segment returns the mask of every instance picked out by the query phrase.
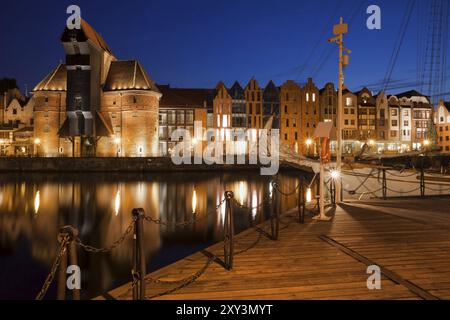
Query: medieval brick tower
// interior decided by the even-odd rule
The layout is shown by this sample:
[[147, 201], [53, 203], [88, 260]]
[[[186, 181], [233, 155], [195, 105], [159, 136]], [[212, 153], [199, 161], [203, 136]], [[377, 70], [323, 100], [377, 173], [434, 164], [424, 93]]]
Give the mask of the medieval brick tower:
[[35, 137], [40, 139], [42, 156], [64, 156], [87, 157], [91, 156], [110, 157], [114, 156], [129, 157], [143, 157], [156, 156], [158, 152], [158, 112], [161, 93], [138, 61], [118, 61], [102, 37], [86, 22], [82, 20], [81, 29], [70, 30], [66, 28], [61, 38], [66, 55], [66, 64], [61, 64], [34, 88], [35, 110]]

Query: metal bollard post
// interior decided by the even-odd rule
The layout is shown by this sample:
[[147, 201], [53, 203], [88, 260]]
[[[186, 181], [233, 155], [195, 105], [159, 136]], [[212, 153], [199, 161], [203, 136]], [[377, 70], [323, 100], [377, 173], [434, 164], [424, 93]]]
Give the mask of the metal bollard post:
[[330, 181], [330, 192], [331, 202], [334, 206], [336, 203], [336, 183], [333, 178]]
[[[278, 193], [280, 192], [275, 192], [272, 201], [270, 216], [271, 230], [271, 240], [278, 240], [279, 222], [279, 217], [281, 205], [281, 194]], [[273, 190], [278, 191], [278, 184], [274, 183], [273, 186]]]
[[233, 205], [234, 193], [230, 191], [225, 192], [226, 206], [225, 218], [224, 227], [224, 260], [225, 266], [230, 272], [233, 268], [234, 248], [234, 224]]
[[320, 213], [320, 182], [320, 174], [319, 174], [315, 182], [316, 184], [316, 201], [317, 211]]
[[300, 179], [300, 186], [298, 194], [298, 204], [299, 218], [299, 222], [300, 224], [304, 224], [305, 214], [305, 204], [304, 183], [304, 179], [302, 176]]
[[387, 200], [387, 182], [386, 173], [386, 169], [383, 169], [382, 172], [382, 187], [383, 199], [386, 200]]
[[[137, 282], [133, 285], [133, 300], [144, 300], [145, 298], [146, 285], [145, 281], [146, 271], [146, 262], [144, 248], [143, 235], [144, 237], [143, 221], [145, 217], [145, 213], [144, 209], [140, 208], [141, 209], [133, 209], [132, 214], [134, 221], [133, 254], [133, 278], [136, 277], [137, 275]], [[135, 282], [136, 278], [132, 280]]]
[[[58, 237], [61, 244], [65, 237], [68, 237], [68, 243], [66, 247], [66, 251], [62, 257], [61, 262], [58, 273], [57, 300], [65, 300], [66, 296], [67, 281], [67, 271], [68, 263], [74, 266], [78, 266], [78, 259], [77, 254], [76, 239], [78, 238], [79, 232], [75, 227], [71, 226], [65, 226], [60, 229], [60, 233]], [[73, 300], [80, 300], [80, 289], [72, 289], [72, 296]]]
[[[68, 246], [66, 246], [66, 250], [65, 252], [61, 257], [60, 266], [59, 264], [58, 273], [57, 294], [57, 300], [66, 300], [66, 274], [68, 262], [67, 260], [68, 254], [67, 250]], [[58, 242], [62, 245], [63, 240], [67, 235], [67, 233], [63, 233], [61, 231], [58, 237]]]
[[424, 173], [423, 162], [422, 164], [420, 176], [420, 193], [422, 198], [425, 197], [425, 177]]

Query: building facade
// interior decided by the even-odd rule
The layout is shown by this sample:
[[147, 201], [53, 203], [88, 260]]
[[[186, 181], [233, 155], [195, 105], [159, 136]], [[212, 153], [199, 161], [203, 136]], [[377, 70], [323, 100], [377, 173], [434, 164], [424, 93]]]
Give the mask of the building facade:
[[441, 100], [439, 104], [438, 108], [436, 112], [434, 121], [435, 121], [437, 136], [437, 147], [442, 151], [447, 153], [450, 152], [450, 102], [443, 101]]
[[161, 93], [138, 61], [121, 61], [116, 58], [104, 40], [86, 21], [82, 20], [81, 29], [65, 30], [61, 38], [66, 55], [66, 64], [60, 64], [33, 89], [34, 110], [34, 137], [40, 141], [40, 154], [47, 157], [62, 156], [84, 157], [89, 156], [110, 157], [114, 156], [135, 157], [158, 156], [158, 112]]

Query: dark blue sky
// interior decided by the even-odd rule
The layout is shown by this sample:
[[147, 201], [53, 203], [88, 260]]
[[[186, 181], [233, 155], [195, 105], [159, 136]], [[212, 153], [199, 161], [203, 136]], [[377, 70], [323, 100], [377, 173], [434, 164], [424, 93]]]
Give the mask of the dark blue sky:
[[[387, 68], [407, 5], [411, 0], [378, 0], [374, 1], [354, 0], [277, 0], [174, 0], [74, 1], [57, 0], [47, 1], [26, 1], [16, 0], [3, 4], [0, 13], [0, 77], [16, 77], [22, 89], [26, 83], [30, 89], [45, 76], [60, 60], [64, 60], [64, 53], [59, 38], [63, 30], [67, 16], [65, 10], [68, 5], [77, 3], [81, 8], [83, 17], [103, 36], [119, 59], [138, 59], [157, 83], [169, 83], [175, 87], [213, 87], [220, 79], [229, 85], [238, 79], [244, 86], [253, 75], [263, 86], [271, 79], [280, 84], [290, 78], [304, 83], [308, 76], [313, 76], [319, 87], [329, 81], [337, 82], [337, 46], [326, 42], [332, 31], [332, 24], [337, 22], [341, 14], [347, 22], [352, 18], [346, 45], [352, 52], [350, 65], [346, 71], [346, 82], [348, 87], [355, 90], [362, 86], [380, 82], [385, 76]], [[392, 77], [395, 81], [417, 82], [417, 60], [419, 12], [424, 12], [424, 0], [418, 0], [422, 9], [415, 9]], [[366, 10], [369, 4], [378, 4], [382, 11], [382, 30], [373, 31], [366, 29]]]

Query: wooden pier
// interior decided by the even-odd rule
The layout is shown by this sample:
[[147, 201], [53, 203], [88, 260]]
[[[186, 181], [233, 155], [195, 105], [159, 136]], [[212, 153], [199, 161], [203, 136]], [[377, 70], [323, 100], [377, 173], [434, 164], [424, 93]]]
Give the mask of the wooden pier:
[[[215, 262], [195, 281], [178, 290], [159, 296], [162, 292], [170, 292], [177, 285], [157, 284], [147, 284], [146, 295], [155, 299], [179, 300], [239, 299], [296, 299], [336, 299], [340, 300], [369, 299], [450, 299], [450, 197], [435, 197], [437, 198], [391, 200], [353, 201], [331, 210], [328, 214], [335, 217], [331, 222], [315, 222], [309, 216], [303, 226], [296, 221], [296, 210], [287, 217], [283, 217], [278, 242], [269, 239], [252, 229], [235, 236], [237, 252], [250, 246], [259, 238], [259, 242], [248, 250], [234, 257], [234, 267], [232, 271], [225, 270], [223, 266]], [[223, 255], [223, 242], [150, 274], [146, 277], [166, 281], [176, 281], [193, 275], [205, 266], [209, 254]], [[382, 271], [381, 290], [368, 290], [367, 285], [367, 269], [368, 265], [378, 265]], [[129, 283], [102, 296], [97, 299], [132, 299]], [[267, 229], [269, 223], [259, 226]]]

